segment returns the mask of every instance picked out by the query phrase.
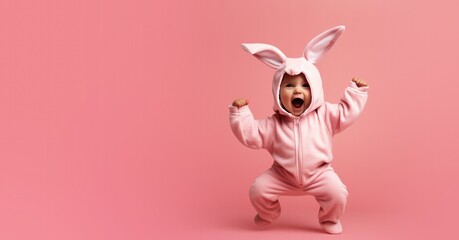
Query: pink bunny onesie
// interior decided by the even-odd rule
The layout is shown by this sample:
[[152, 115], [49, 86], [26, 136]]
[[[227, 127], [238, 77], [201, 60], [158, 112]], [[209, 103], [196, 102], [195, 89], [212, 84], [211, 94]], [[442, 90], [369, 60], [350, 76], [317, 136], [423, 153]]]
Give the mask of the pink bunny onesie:
[[[274, 75], [272, 86], [274, 101], [274, 108], [275, 114], [265, 119], [255, 120], [248, 106], [238, 107], [230, 106], [230, 123], [232, 131], [240, 142], [248, 147], [256, 149], [265, 148], [272, 156], [274, 160], [272, 167], [256, 179], [250, 189], [250, 199], [258, 214], [255, 218], [255, 222], [260, 225], [271, 223], [280, 215], [279, 195], [313, 195], [320, 204], [319, 219], [321, 226], [329, 233], [340, 233], [342, 229], [339, 219], [344, 211], [348, 194], [346, 187], [341, 181], [330, 165], [333, 158], [332, 151], [332, 136], [350, 126], [356, 119], [362, 111], [367, 100], [367, 93], [368, 87], [359, 87], [352, 81], [345, 91], [339, 104], [324, 103], [322, 83], [319, 72], [314, 65], [333, 45], [338, 37], [344, 30], [344, 26], [339, 26], [326, 31], [313, 39], [307, 46], [304, 52], [304, 56], [299, 58], [287, 58], [280, 50], [273, 46], [265, 44], [242, 44], [243, 49], [277, 70]], [[288, 112], [282, 107], [279, 97], [280, 86], [284, 74], [295, 75], [304, 74], [310, 86], [312, 97], [310, 106], [299, 116], [295, 116]]]

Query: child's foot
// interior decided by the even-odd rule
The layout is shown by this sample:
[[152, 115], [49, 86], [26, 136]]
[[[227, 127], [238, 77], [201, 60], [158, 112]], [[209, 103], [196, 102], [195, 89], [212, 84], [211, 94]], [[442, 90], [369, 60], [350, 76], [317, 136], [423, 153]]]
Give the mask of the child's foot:
[[329, 222], [327, 222], [321, 223], [322, 228], [328, 233], [331, 234], [338, 234], [342, 233], [342, 227], [339, 221], [337, 223]]
[[263, 219], [257, 214], [254, 219], [255, 224], [257, 224], [259, 226], [266, 226], [272, 223]]

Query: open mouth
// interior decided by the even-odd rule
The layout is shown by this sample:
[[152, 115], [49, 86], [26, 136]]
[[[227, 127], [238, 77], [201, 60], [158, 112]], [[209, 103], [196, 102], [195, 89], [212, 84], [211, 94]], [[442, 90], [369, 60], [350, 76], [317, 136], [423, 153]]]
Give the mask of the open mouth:
[[299, 98], [296, 98], [292, 100], [292, 105], [296, 108], [301, 108], [302, 104], [303, 106], [304, 100]]

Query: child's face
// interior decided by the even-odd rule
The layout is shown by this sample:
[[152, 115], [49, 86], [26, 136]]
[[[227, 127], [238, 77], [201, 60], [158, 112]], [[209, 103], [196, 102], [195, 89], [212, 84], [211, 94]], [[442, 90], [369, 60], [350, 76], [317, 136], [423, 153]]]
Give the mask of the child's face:
[[299, 116], [308, 108], [311, 103], [311, 94], [310, 87], [304, 75], [305, 74], [301, 74], [293, 76], [286, 74], [284, 74], [280, 90], [280, 98], [283, 108], [295, 116]]

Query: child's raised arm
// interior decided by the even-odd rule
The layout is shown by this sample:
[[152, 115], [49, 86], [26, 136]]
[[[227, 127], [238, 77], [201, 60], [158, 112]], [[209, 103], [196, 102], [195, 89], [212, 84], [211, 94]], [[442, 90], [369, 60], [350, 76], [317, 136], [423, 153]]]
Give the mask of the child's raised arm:
[[345, 91], [341, 98], [340, 103], [336, 104], [326, 103], [324, 105], [326, 123], [328, 128], [333, 135], [343, 130], [348, 127], [356, 120], [363, 110], [367, 101], [368, 96], [367, 92], [368, 90], [368, 86], [367, 82], [361, 79], [354, 77]]

